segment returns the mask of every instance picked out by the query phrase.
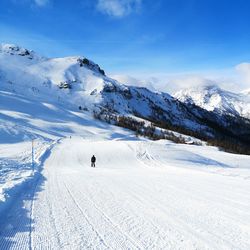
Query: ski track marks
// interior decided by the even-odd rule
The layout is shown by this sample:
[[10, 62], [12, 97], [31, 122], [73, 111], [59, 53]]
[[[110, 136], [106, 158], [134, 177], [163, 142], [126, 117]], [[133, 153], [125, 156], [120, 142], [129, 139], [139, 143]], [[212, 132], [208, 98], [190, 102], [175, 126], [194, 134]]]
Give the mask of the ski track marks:
[[[41, 173], [28, 183], [19, 196], [15, 204], [6, 215], [5, 223], [0, 226], [0, 249], [151, 249], [250, 249], [250, 232], [249, 191], [250, 185], [248, 180], [213, 172], [182, 167], [173, 165], [173, 160], [170, 165], [158, 149], [154, 152], [155, 144], [151, 142], [105, 141], [92, 141], [75, 138], [63, 140], [52, 149], [51, 154], [47, 156]], [[94, 153], [97, 158], [97, 168], [90, 168], [90, 158]]]

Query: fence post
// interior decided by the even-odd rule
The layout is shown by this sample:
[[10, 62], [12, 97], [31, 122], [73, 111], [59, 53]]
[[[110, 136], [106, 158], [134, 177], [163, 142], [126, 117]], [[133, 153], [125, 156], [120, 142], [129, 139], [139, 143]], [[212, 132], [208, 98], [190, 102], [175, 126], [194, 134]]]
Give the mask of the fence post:
[[34, 139], [32, 139], [32, 168], [34, 172]]

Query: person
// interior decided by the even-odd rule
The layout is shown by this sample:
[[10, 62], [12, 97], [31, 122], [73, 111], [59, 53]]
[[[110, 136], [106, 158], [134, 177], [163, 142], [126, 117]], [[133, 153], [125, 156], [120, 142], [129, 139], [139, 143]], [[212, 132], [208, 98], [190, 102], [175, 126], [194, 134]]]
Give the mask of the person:
[[91, 159], [91, 167], [95, 167], [96, 157], [93, 155]]

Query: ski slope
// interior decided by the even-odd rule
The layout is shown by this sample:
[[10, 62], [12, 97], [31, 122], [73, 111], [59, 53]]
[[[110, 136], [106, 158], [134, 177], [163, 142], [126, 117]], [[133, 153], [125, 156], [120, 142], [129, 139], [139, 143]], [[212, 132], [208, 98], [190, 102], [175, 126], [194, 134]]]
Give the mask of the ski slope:
[[[95, 120], [89, 111], [80, 111], [72, 105], [58, 102], [48, 97], [41, 99], [1, 90], [0, 95], [0, 249], [138, 249], [250, 249], [250, 177], [249, 156], [229, 154], [212, 147], [175, 144], [168, 141], [153, 142], [143, 138], [138, 138], [130, 131]], [[95, 153], [97, 160], [97, 168], [90, 168], [90, 158]], [[34, 165], [31, 164], [31, 143], [34, 139]]]
[[[166, 141], [155, 142], [130, 139], [126, 137], [115, 137], [108, 140], [99, 136], [91, 137], [75, 136], [59, 140], [51, 149], [47, 150], [41, 163], [41, 171], [27, 182], [8, 210], [1, 216], [0, 231], [0, 249], [219, 249], [250, 249], [250, 201], [249, 197], [250, 179], [249, 157], [229, 154], [219, 151], [215, 148], [202, 146], [179, 145]], [[90, 158], [94, 153], [97, 157], [97, 168], [90, 168]]]

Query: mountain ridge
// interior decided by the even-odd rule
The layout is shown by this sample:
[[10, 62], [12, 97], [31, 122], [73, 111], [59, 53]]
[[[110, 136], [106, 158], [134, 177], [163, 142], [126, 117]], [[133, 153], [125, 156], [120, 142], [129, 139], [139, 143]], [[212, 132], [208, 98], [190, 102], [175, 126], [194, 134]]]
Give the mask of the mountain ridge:
[[[17, 93], [34, 99], [43, 101], [52, 100], [60, 105], [68, 106], [76, 110], [80, 110], [94, 114], [100, 119], [119, 125], [119, 117], [130, 117], [127, 121], [126, 127], [143, 134], [146, 129], [139, 125], [131, 126], [131, 119], [142, 119], [160, 128], [179, 132], [185, 134], [194, 136], [200, 139], [207, 140], [225, 136], [232, 138], [241, 142], [249, 130], [250, 126], [244, 118], [239, 118], [235, 121], [228, 118], [225, 114], [208, 110], [194, 103], [187, 103], [184, 101], [163, 92], [152, 92], [146, 88], [122, 84], [106, 75], [99, 65], [85, 57], [78, 56], [59, 58], [47, 58], [39, 56], [34, 52], [14, 45], [2, 45], [0, 52], [0, 76], [1, 90]], [[241, 129], [241, 133], [238, 137], [238, 131], [233, 131], [238, 125]]]
[[208, 111], [216, 112], [220, 114], [225, 113], [234, 116], [240, 116], [249, 119], [250, 117], [250, 98], [247, 94], [243, 93], [238, 93], [238, 94], [228, 91], [222, 89], [215, 85], [205, 85], [207, 86], [202, 86], [198, 88], [192, 88], [181, 90], [173, 95], [174, 97], [183, 102], [187, 104], [194, 104]]

